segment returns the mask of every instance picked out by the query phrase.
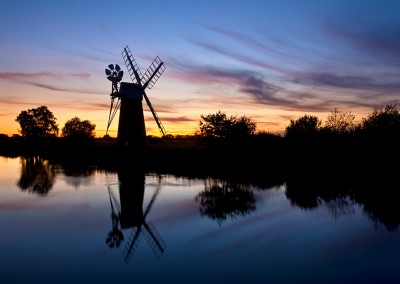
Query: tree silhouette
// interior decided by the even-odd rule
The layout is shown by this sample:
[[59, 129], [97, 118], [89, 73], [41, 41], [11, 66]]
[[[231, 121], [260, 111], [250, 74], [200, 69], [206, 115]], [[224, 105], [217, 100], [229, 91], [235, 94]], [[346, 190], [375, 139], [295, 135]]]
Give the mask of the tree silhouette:
[[365, 119], [364, 117], [360, 127], [361, 131], [367, 138], [372, 139], [388, 140], [393, 139], [400, 139], [400, 110], [397, 104], [388, 104], [385, 106], [375, 106], [372, 112]]
[[351, 131], [353, 128], [353, 122], [355, 118], [356, 117], [350, 113], [352, 112], [348, 111], [341, 111], [336, 108], [328, 116], [325, 123], [324, 129], [335, 134], [342, 134]]
[[23, 137], [28, 138], [42, 138], [57, 137], [59, 129], [56, 123], [56, 119], [52, 112], [45, 106], [41, 106], [37, 108], [28, 109], [27, 111], [23, 111], [17, 116], [16, 120], [20, 125], [20, 132]]
[[93, 139], [95, 135], [95, 132], [94, 132], [96, 125], [92, 123], [88, 120], [85, 120], [81, 121], [79, 117], [74, 117], [66, 122], [63, 128], [62, 127], [62, 132], [61, 136], [72, 140], [86, 140]]
[[223, 112], [219, 111], [215, 114], [201, 115], [202, 121], [199, 122], [199, 129], [198, 134], [203, 138], [209, 141], [220, 141], [232, 143], [244, 142], [248, 138], [255, 133], [256, 129], [256, 123], [252, 121], [252, 119], [245, 116], [240, 117], [234, 116], [229, 117]]
[[299, 138], [314, 137], [319, 130], [321, 126], [322, 122], [318, 117], [310, 115], [305, 115], [295, 120], [290, 120], [290, 124], [286, 127], [285, 132], [285, 137], [290, 138]]

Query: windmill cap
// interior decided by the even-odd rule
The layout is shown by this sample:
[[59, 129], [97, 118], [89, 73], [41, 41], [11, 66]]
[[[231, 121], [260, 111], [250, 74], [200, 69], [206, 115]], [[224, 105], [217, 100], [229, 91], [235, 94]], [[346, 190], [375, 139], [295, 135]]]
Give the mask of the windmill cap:
[[142, 92], [142, 88], [137, 84], [125, 82], [121, 82], [120, 87], [120, 93], [122, 93], [124, 98], [128, 99], [137, 100], [141, 100], [143, 99]]

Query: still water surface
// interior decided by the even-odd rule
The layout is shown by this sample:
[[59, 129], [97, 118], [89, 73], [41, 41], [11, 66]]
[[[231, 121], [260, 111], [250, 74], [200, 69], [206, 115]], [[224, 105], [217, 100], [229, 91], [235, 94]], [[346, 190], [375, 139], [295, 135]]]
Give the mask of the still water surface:
[[295, 205], [287, 198], [285, 184], [266, 189], [248, 184], [231, 184], [227, 181], [208, 178], [197, 179], [152, 173], [138, 173], [127, 170], [114, 172], [90, 168], [70, 169], [50, 165], [43, 161], [30, 161], [20, 158], [0, 158], [0, 283], [158, 283], [162, 282], [171, 283], [400, 283], [400, 234], [398, 230], [389, 230], [368, 218], [360, 205], [343, 198], [339, 205], [320, 201], [317, 208], [305, 210]]

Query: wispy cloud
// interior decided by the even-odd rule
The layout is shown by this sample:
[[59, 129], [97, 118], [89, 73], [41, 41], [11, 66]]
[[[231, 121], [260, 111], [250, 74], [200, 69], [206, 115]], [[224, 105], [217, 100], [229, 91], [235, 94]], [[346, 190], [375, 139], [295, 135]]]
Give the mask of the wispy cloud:
[[201, 42], [194, 39], [189, 39], [190, 42], [205, 49], [213, 51], [236, 60], [236, 61], [247, 64], [251, 66], [258, 67], [277, 72], [281, 74], [289, 75], [293, 75], [293, 71], [279, 66], [267, 63], [258, 59], [252, 58], [242, 54], [232, 51], [223, 48], [214, 44], [205, 42]]
[[[399, 68], [400, 66], [400, 26], [392, 26], [381, 25], [367, 26], [359, 25], [345, 21], [336, 21], [323, 24], [323, 32], [327, 33], [332, 38], [342, 44], [352, 48], [356, 51], [359, 56], [364, 56], [368, 62], [379, 62], [380, 64], [385, 63], [394, 67]], [[400, 71], [398, 68], [396, 72]]]
[[[211, 31], [216, 32], [228, 38], [237, 43], [241, 44], [246, 50], [250, 48], [261, 53], [262, 54], [280, 58], [282, 60], [289, 62], [293, 60], [299, 60], [299, 58], [287, 52], [283, 52], [281, 49], [273, 48], [269, 46], [265, 43], [250, 36], [249, 35], [217, 27], [213, 27], [205, 25], [201, 25], [205, 28]], [[280, 47], [284, 47], [281, 44]]]
[[43, 78], [48, 79], [46, 78], [59, 79], [65, 79], [69, 77], [83, 79], [81, 80], [86, 80], [90, 78], [91, 75], [88, 73], [69, 73], [65, 74], [61, 73], [45, 72], [34, 72], [30, 73], [18, 72], [0, 72], [0, 80], [12, 80], [10, 81], [26, 80], [39, 79]]
[[327, 86], [343, 88], [371, 90], [371, 89], [380, 90], [391, 90], [400, 88], [400, 82], [389, 82], [383, 83], [377, 82], [375, 77], [360, 76], [343, 74], [329, 73], [305, 72], [299, 75], [300, 80], [295, 80], [296, 83], [317, 86]]
[[103, 22], [100, 22], [98, 25], [99, 28], [101, 32], [108, 36], [115, 42], [122, 43], [122, 41], [118, 38], [115, 36], [115, 33], [111, 33]]
[[273, 105], [279, 105], [287, 103], [287, 100], [286, 100], [276, 94], [283, 89], [283, 88], [266, 81], [263, 74], [255, 71], [233, 69], [229, 69], [211, 66], [198, 66], [175, 61], [173, 66], [178, 70], [174, 77], [179, 77], [183, 80], [187, 81], [200, 83], [205, 85], [210, 84], [222, 84], [230, 87], [235, 86], [241, 93], [249, 95], [251, 99], [258, 103]]
[[41, 72], [34, 72], [30, 73], [16, 72], [15, 73], [9, 72], [0, 72], [0, 80], [19, 83], [27, 85], [35, 86], [41, 88], [57, 91], [92, 94], [104, 94], [100, 92], [87, 89], [82, 89], [71, 87], [58, 86], [53, 84], [45, 83], [39, 81], [43, 80], [50, 81], [50, 80], [59, 82], [65, 85], [65, 81], [66, 82], [71, 79], [79, 79], [83, 81], [88, 81], [92, 74], [86, 73], [63, 73]]
[[[337, 26], [331, 27], [328, 36], [340, 41], [334, 43], [348, 48], [336, 53], [318, 54], [319, 58], [313, 65], [307, 58], [302, 59], [289, 53], [281, 52], [267, 46], [264, 42], [238, 32], [202, 25], [207, 29], [229, 38], [232, 42], [242, 44], [244, 48], [232, 48], [192, 38], [188, 39], [191, 43], [204, 49], [233, 59], [239, 63], [244, 63], [250, 66], [248, 70], [225, 69], [214, 66], [197, 66], [176, 62], [178, 71], [181, 67], [185, 73], [179, 75], [184, 79], [193, 82], [208, 84], [218, 83], [235, 86], [240, 93], [248, 95], [256, 103], [288, 109], [323, 111], [332, 106], [347, 106], [366, 107], [384, 101], [392, 101], [398, 97], [400, 90], [400, 84], [398, 80], [400, 73], [400, 29], [384, 33], [383, 30], [372, 32], [368, 30], [353, 31], [347, 27]], [[248, 46], [254, 50], [279, 57], [282, 64], [278, 66], [260, 59], [248, 52]], [[268, 71], [276, 71], [281, 81], [272, 80], [268, 83], [264, 75]], [[295, 70], [288, 67], [293, 61], [297, 64]], [[349, 66], [360, 66], [360, 62], [365, 64], [359, 69]], [[351, 52], [347, 54], [342, 52], [350, 48]]]

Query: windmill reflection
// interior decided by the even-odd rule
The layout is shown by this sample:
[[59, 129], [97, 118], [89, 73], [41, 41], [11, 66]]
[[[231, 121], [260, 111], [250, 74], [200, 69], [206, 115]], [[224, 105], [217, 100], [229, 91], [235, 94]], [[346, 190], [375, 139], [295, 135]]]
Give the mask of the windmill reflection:
[[36, 193], [40, 195], [47, 195], [52, 188], [55, 182], [55, 171], [53, 166], [47, 161], [38, 156], [31, 156], [29, 157], [21, 157], [20, 161], [21, 165], [21, 176], [17, 184], [22, 191], [26, 191]]
[[238, 216], [244, 216], [249, 214], [256, 209], [254, 195], [249, 185], [248, 185], [222, 180], [209, 179], [205, 181], [205, 190], [201, 192], [196, 196], [195, 200], [200, 203], [200, 209], [201, 215], [210, 217], [211, 219], [216, 220], [221, 225], [228, 217], [235, 218]]
[[130, 235], [124, 248], [123, 255], [126, 262], [129, 262], [143, 235], [156, 257], [159, 256], [165, 251], [165, 244], [155, 228], [151, 223], [145, 220], [152, 207], [161, 189], [161, 178], [160, 178], [156, 189], [144, 211], [143, 206], [145, 186], [145, 177], [144, 172], [122, 170], [118, 171], [119, 185], [119, 203], [110, 187], [108, 187], [108, 191], [110, 199], [111, 209], [112, 229], [107, 235], [106, 242], [110, 248], [119, 247], [124, 240], [123, 230], [128, 229], [132, 229]]
[[[117, 247], [119, 247], [124, 238], [122, 231], [119, 229], [119, 225], [121, 213], [119, 204], [117, 200], [110, 187], [108, 187], [108, 190], [110, 201], [112, 213], [111, 212], [112, 226], [112, 231], [109, 232], [106, 241], [110, 248]], [[118, 212], [115, 211], [114, 205], [114, 203], [117, 208]]]

